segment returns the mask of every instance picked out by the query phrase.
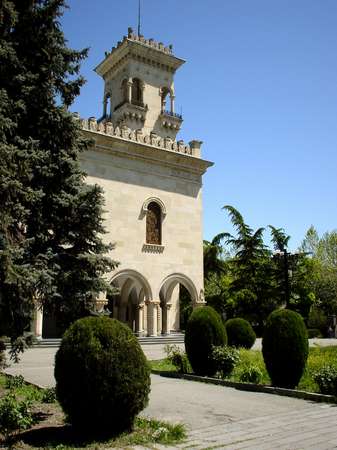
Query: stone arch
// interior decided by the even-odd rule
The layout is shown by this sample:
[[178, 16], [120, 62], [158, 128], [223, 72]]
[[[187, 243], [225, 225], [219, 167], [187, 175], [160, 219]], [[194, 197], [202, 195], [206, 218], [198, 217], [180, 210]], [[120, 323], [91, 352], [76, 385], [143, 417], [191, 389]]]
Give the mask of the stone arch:
[[187, 276], [181, 273], [173, 273], [165, 278], [161, 283], [159, 291], [161, 291], [162, 288], [166, 286], [167, 292], [167, 293], [172, 294], [172, 292], [176, 284], [179, 283], [183, 285], [188, 291], [194, 304], [196, 304], [198, 300], [198, 292], [192, 280]]
[[180, 311], [179, 286], [182, 285], [188, 291], [191, 301], [191, 307], [195, 307], [198, 301], [198, 293], [194, 283], [189, 277], [181, 273], [173, 273], [165, 278], [160, 285], [159, 294], [161, 313], [161, 332], [164, 334], [168, 334], [172, 331], [180, 331]]
[[146, 278], [139, 272], [131, 269], [124, 269], [119, 271], [114, 274], [113, 275], [110, 280], [110, 284], [116, 283], [117, 281], [123, 277], [127, 279], [129, 278], [139, 283], [143, 287], [144, 291], [145, 300], [147, 301], [151, 301], [153, 297], [152, 292], [151, 286], [150, 285]]
[[160, 206], [161, 210], [163, 216], [165, 216], [167, 213], [165, 205], [161, 199], [157, 197], [148, 197], [150, 198], [146, 199], [142, 206], [142, 210], [145, 214], [148, 210], [148, 207], [150, 203], [154, 202], [158, 204]]
[[134, 270], [127, 269], [116, 272], [111, 278], [110, 283], [119, 288], [119, 293], [110, 298], [110, 302], [109, 309], [112, 310], [112, 316], [125, 323], [138, 335], [148, 334], [147, 327], [147, 305], [152, 299], [152, 291], [149, 283], [145, 277], [140, 273]]
[[[175, 97], [173, 88], [171, 87], [164, 86], [160, 88], [161, 109], [161, 113], [168, 113], [173, 115], [174, 113], [174, 101]], [[169, 98], [169, 104], [168, 106], [167, 102]]]

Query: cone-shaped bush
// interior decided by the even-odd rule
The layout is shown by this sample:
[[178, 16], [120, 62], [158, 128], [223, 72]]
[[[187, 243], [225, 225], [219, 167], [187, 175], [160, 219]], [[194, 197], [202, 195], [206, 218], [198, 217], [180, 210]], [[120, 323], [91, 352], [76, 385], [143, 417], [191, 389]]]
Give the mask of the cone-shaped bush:
[[268, 318], [265, 326], [262, 344], [262, 351], [265, 364], [269, 375], [271, 379], [272, 385], [280, 387], [294, 389], [299, 383], [305, 367], [308, 355], [308, 342], [307, 331], [302, 317], [294, 311], [284, 309], [272, 312]]
[[112, 434], [131, 429], [136, 415], [147, 405], [150, 388], [150, 370], [145, 356], [137, 340], [127, 326], [116, 320], [105, 317], [89, 317], [76, 321], [65, 333], [55, 359], [56, 394], [69, 422], [75, 427], [98, 434]]
[[233, 319], [229, 319], [225, 324], [229, 346], [240, 347], [244, 348], [249, 349], [254, 345], [256, 339], [256, 335], [252, 327], [248, 321], [244, 319], [240, 318], [235, 318]]
[[185, 349], [192, 368], [195, 374], [211, 376], [215, 374], [216, 370], [216, 365], [212, 358], [212, 354], [213, 346], [222, 346], [227, 344], [227, 337], [225, 328], [219, 315], [214, 309], [208, 306], [195, 308], [187, 323], [185, 334]]

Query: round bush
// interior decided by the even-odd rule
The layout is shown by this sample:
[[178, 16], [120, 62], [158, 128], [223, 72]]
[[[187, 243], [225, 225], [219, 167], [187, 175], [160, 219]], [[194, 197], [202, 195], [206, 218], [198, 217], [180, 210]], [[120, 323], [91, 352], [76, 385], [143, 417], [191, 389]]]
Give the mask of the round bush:
[[293, 389], [298, 385], [305, 367], [308, 355], [308, 340], [307, 331], [302, 317], [294, 311], [284, 309], [272, 312], [267, 320], [262, 341], [262, 351], [265, 364], [273, 385], [280, 387]]
[[234, 318], [227, 321], [225, 325], [228, 339], [228, 346], [241, 347], [249, 349], [254, 345], [256, 339], [256, 335], [252, 327], [248, 321], [244, 319], [240, 318]]
[[213, 346], [222, 346], [227, 344], [227, 337], [225, 328], [218, 313], [212, 308], [208, 306], [205, 306], [194, 309], [187, 323], [185, 334], [185, 349], [192, 368], [195, 374], [211, 376], [215, 374], [216, 370], [216, 366], [212, 358], [212, 352]]
[[76, 321], [65, 333], [55, 359], [56, 395], [70, 423], [75, 427], [96, 434], [112, 434], [131, 429], [136, 415], [147, 405], [150, 388], [150, 369], [141, 347], [129, 328], [117, 320], [106, 317], [88, 317]]

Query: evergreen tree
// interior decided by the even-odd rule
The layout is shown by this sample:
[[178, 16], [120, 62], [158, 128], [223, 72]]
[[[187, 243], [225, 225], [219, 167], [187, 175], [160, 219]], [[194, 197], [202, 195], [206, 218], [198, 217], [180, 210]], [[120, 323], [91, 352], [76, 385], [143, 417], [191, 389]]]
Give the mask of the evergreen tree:
[[101, 187], [87, 185], [79, 164], [79, 153], [85, 150], [89, 144], [81, 136], [79, 124], [67, 109], [79, 93], [84, 80], [78, 74], [81, 60], [87, 56], [87, 50], [75, 51], [68, 48], [58, 20], [65, 6], [64, 0], [4, 0], [0, 7], [0, 195], [1, 206], [0, 237], [0, 333], [9, 335], [14, 342], [29, 326], [36, 301], [47, 311], [53, 311], [65, 324], [87, 313], [97, 293], [110, 288], [102, 276], [117, 265], [106, 255], [112, 247], [103, 243], [102, 236], [104, 232], [102, 216], [103, 197]]
[[270, 252], [264, 244], [263, 239], [264, 228], [259, 228], [255, 231], [249, 226], [245, 222], [241, 214], [233, 206], [227, 205], [223, 208], [228, 211], [233, 225], [237, 233], [235, 237], [228, 233], [224, 233], [223, 237], [226, 241], [235, 251], [235, 255], [231, 262], [232, 266], [233, 279], [230, 288], [233, 300], [233, 309], [237, 315], [257, 324], [261, 331], [265, 319], [278, 305], [278, 299], [275, 295], [276, 285], [274, 275], [274, 270]]

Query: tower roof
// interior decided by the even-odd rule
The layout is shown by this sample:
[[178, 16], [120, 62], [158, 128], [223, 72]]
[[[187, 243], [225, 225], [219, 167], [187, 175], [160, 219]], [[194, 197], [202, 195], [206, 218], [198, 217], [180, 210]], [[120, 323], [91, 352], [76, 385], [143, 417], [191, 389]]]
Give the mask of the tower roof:
[[141, 35], [139, 36], [134, 34], [132, 28], [128, 28], [128, 36], [124, 36], [122, 41], [118, 42], [117, 47], [113, 47], [111, 52], [105, 52], [105, 58], [95, 69], [96, 72], [104, 78], [107, 73], [112, 69], [116, 68], [119, 64], [130, 58], [138, 60], [165, 69], [170, 72], [174, 73], [185, 61], [173, 55], [172, 45], [165, 47], [163, 43], [150, 39], [146, 39]]

